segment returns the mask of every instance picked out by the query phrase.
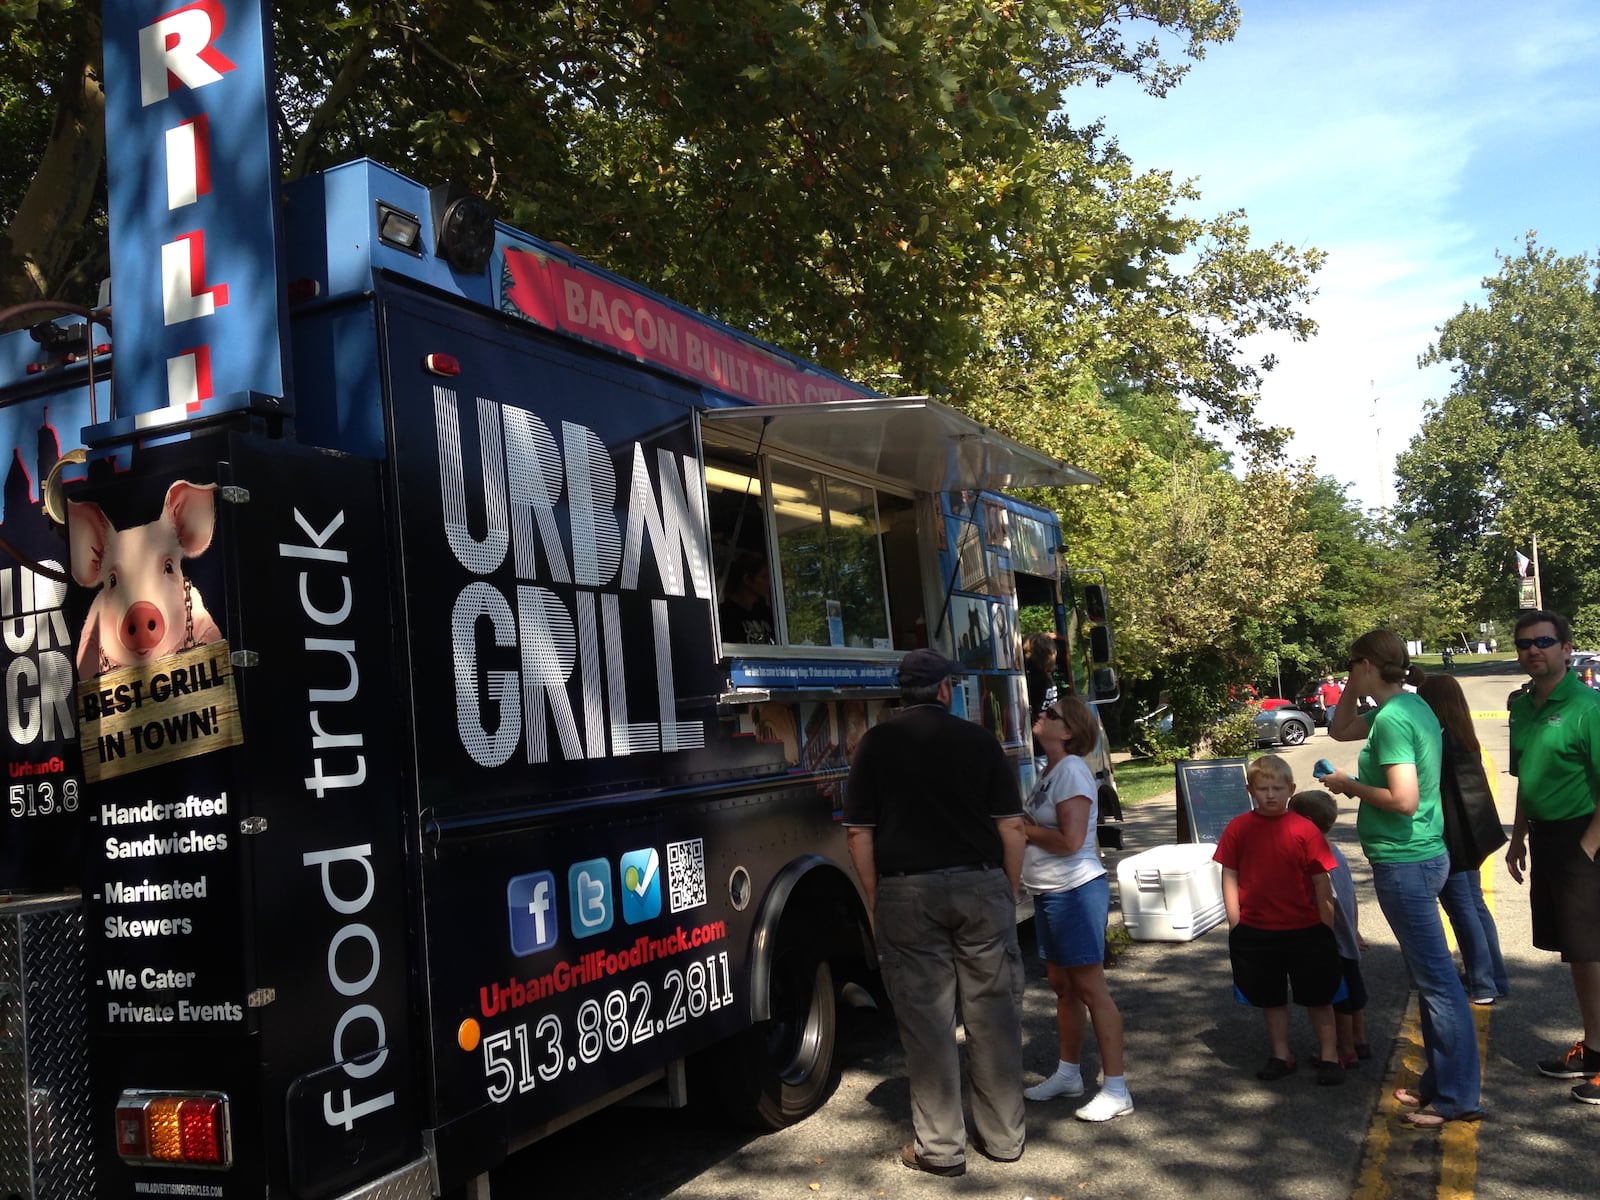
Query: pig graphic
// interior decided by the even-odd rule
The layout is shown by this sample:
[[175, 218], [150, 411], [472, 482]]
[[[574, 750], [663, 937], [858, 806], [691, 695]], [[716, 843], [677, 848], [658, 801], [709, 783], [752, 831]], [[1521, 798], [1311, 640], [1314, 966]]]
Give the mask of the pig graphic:
[[85, 620], [75, 660], [80, 680], [114, 669], [147, 664], [183, 649], [220, 640], [221, 634], [206, 608], [200, 593], [184, 575], [181, 562], [204, 553], [212, 540], [215, 518], [215, 486], [179, 481], [169, 487], [160, 517], [146, 524], [118, 531], [95, 502], [69, 502], [68, 519], [72, 576], [81, 586], [99, 589]]

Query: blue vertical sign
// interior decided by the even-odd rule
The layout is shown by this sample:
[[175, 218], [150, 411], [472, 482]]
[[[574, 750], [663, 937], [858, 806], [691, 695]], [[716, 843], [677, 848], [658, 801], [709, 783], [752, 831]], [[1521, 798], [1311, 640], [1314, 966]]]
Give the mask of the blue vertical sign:
[[172, 0], [117, 0], [102, 7], [117, 416], [158, 412], [167, 420], [203, 412], [211, 399], [252, 391], [282, 398], [288, 373], [285, 358], [286, 299], [282, 279], [278, 173], [270, 68], [270, 18], [265, 0], [202, 0], [172, 8]]

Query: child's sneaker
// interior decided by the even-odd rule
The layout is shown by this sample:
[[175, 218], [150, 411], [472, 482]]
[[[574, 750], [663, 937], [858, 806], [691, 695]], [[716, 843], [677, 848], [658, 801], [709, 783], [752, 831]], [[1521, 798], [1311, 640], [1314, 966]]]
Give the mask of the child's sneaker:
[[1081, 1078], [1074, 1081], [1062, 1077], [1056, 1072], [1037, 1085], [1024, 1089], [1023, 1093], [1026, 1099], [1032, 1101], [1047, 1101], [1059, 1098], [1072, 1098], [1081, 1096], [1086, 1092]]
[[1077, 1119], [1088, 1122], [1105, 1122], [1121, 1116], [1131, 1114], [1135, 1109], [1130, 1095], [1124, 1094], [1119, 1097], [1103, 1089], [1088, 1103], [1076, 1110], [1075, 1115]]
[[1297, 1068], [1297, 1060], [1292, 1053], [1287, 1059], [1272, 1057], [1256, 1073], [1257, 1078], [1262, 1081], [1271, 1082], [1281, 1079], [1295, 1072]]
[[1582, 1079], [1600, 1071], [1600, 1054], [1588, 1049], [1581, 1038], [1559, 1058], [1539, 1061], [1536, 1068], [1545, 1076], [1558, 1079]]

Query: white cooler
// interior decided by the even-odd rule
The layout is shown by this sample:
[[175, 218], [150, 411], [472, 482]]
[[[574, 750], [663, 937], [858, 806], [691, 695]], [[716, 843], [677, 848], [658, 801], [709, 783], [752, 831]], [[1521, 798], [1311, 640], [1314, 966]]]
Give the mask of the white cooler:
[[1191, 941], [1226, 918], [1221, 885], [1221, 868], [1211, 860], [1216, 846], [1210, 842], [1161, 846], [1124, 858], [1118, 866], [1120, 905], [1125, 928], [1134, 941]]

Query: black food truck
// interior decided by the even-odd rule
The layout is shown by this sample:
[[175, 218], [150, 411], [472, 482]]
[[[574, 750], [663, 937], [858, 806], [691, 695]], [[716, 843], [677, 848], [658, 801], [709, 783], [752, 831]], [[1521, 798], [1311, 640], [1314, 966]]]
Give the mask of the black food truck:
[[277, 188], [265, 7], [228, 0], [179, 7], [129, 0], [105, 11], [113, 308], [63, 315], [44, 304], [31, 328], [0, 337], [0, 433], [12, 447], [0, 514], [8, 803], [0, 811], [0, 1196], [487, 1197], [489, 1168], [549, 1132], [648, 1087], [681, 1104], [692, 1087], [756, 1126], [782, 1127], [820, 1106], [834, 1077], [836, 995], [847, 980], [872, 978], [871, 926], [843, 849], [840, 789], [857, 739], [896, 707], [895, 665], [907, 649], [934, 644], [963, 663], [956, 708], [993, 729], [1032, 781], [1018, 608], [1044, 603], [1067, 633], [1074, 609], [1056, 518], [998, 489], [1094, 481], [933, 401], [877, 396], [495, 221], [485, 202], [360, 161]]

